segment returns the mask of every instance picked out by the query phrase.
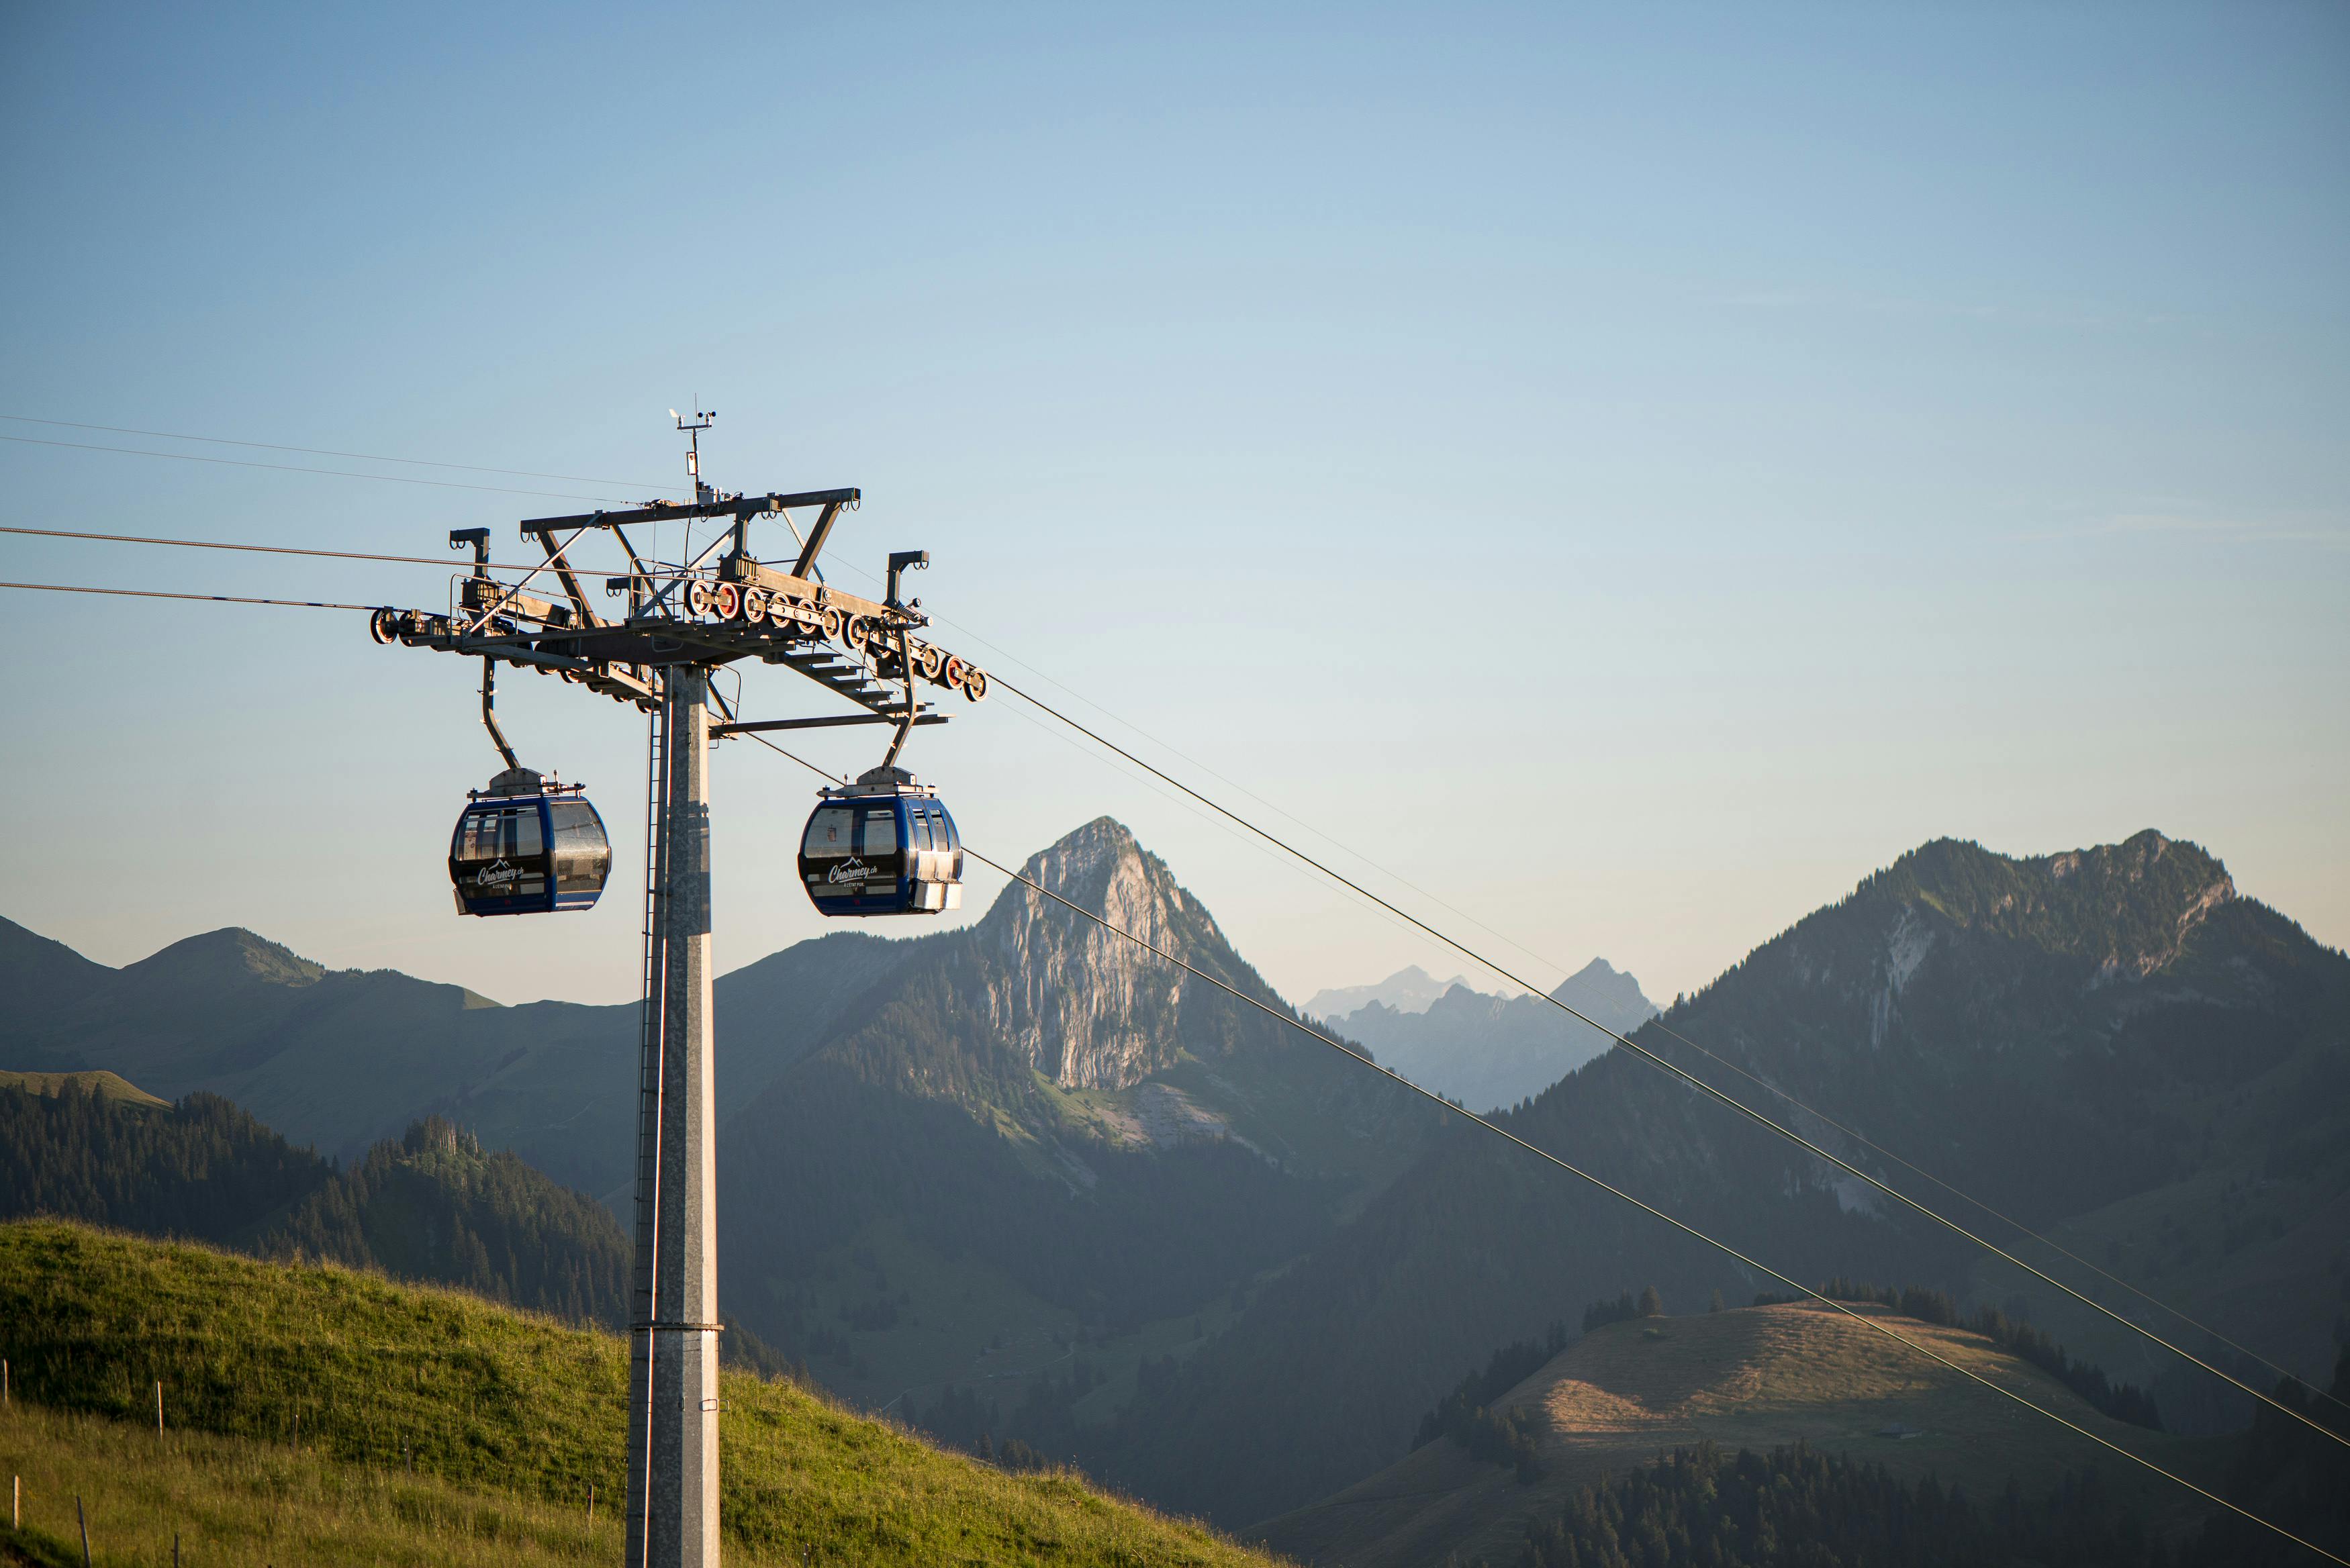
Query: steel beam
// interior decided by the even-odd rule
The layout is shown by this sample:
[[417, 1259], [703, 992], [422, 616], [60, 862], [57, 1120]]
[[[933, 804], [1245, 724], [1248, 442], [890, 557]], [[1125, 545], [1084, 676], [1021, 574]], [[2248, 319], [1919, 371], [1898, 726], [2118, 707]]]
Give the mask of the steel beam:
[[[711, 733], [717, 737], [768, 731], [812, 729], [853, 725], [896, 724], [906, 722], [900, 713], [868, 713], [864, 714], [717, 723], [711, 727]], [[948, 722], [946, 716], [924, 711], [911, 721], [917, 727]]]
[[807, 493], [752, 494], [698, 504], [665, 504], [572, 515], [522, 520], [519, 530], [525, 538], [542, 530], [592, 526], [604, 527], [644, 522], [657, 522], [701, 516], [750, 517], [766, 513], [814, 505], [856, 504], [861, 497], [859, 489], [848, 488]]

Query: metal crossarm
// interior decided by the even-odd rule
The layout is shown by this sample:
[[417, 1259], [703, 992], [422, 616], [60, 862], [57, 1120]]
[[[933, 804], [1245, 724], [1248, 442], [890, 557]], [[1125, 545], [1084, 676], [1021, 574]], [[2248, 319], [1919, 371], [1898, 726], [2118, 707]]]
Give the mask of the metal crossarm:
[[[871, 716], [910, 728], [946, 722], [919, 697], [924, 684], [983, 700], [988, 677], [976, 664], [916, 636], [929, 622], [915, 607], [894, 601], [897, 572], [925, 556], [919, 551], [893, 555], [891, 603], [833, 588], [811, 574], [841, 512], [860, 500], [858, 489], [750, 494], [579, 515], [524, 520], [519, 528], [544, 557], [515, 582], [494, 578], [483, 562], [486, 530], [462, 531], [478, 557], [473, 571], [459, 578], [447, 612], [386, 608], [371, 623], [377, 640], [490, 659], [555, 673], [608, 697], [647, 710], [656, 701], [653, 672], [682, 664], [706, 668], [748, 659], [790, 668]], [[732, 517], [736, 524], [683, 564], [669, 567], [648, 557], [627, 534], [630, 525], [693, 517]], [[607, 593], [627, 596], [629, 610], [618, 619], [598, 613], [569, 554], [589, 531], [608, 532], [620, 545], [630, 571], [606, 580]], [[751, 521], [804, 505], [822, 509], [788, 569], [757, 560], [749, 551]], [[565, 597], [557, 601], [524, 591], [540, 576], [552, 576]]]

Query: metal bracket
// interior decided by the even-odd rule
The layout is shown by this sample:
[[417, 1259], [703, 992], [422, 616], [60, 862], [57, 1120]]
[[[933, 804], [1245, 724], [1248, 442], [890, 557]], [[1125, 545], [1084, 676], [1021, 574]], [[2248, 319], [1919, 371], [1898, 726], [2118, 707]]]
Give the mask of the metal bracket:
[[[517, 770], [522, 766], [494, 716], [494, 674], [496, 659], [487, 655], [483, 655], [483, 680], [481, 691], [481, 709], [483, 722], [509, 770]], [[476, 530], [481, 534], [485, 537], [487, 530]]]
[[888, 574], [885, 601], [890, 607], [902, 610], [907, 607], [901, 601], [899, 588], [901, 574], [907, 569], [926, 570], [931, 561], [928, 550], [892, 551], [888, 558]]

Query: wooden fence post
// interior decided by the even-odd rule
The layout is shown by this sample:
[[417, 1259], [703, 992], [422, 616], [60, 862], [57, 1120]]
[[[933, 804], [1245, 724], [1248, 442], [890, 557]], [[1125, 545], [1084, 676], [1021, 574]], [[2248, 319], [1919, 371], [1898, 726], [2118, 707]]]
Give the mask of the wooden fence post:
[[157, 1427], [160, 1439], [165, 1433], [162, 1386], [158, 1379], [155, 1385]]
[[588, 1527], [592, 1532], [593, 1521], [593, 1514], [595, 1503], [595, 1485], [591, 1482], [588, 1490], [587, 1517]]
[[81, 1497], [77, 1493], [77, 1517], [80, 1533], [84, 1568], [91, 1568], [91, 1555], [86, 1518]]

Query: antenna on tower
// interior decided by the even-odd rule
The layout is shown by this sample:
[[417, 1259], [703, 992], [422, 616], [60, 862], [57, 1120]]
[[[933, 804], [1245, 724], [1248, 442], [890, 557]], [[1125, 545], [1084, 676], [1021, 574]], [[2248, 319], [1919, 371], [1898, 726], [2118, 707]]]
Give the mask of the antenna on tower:
[[697, 397], [693, 418], [691, 422], [672, 408], [669, 411], [679, 431], [689, 433], [690, 442], [688, 462], [689, 474], [692, 481], [696, 505], [716, 500], [716, 493], [702, 482], [699, 472], [698, 451], [698, 432], [712, 427], [717, 411], [699, 410]]

